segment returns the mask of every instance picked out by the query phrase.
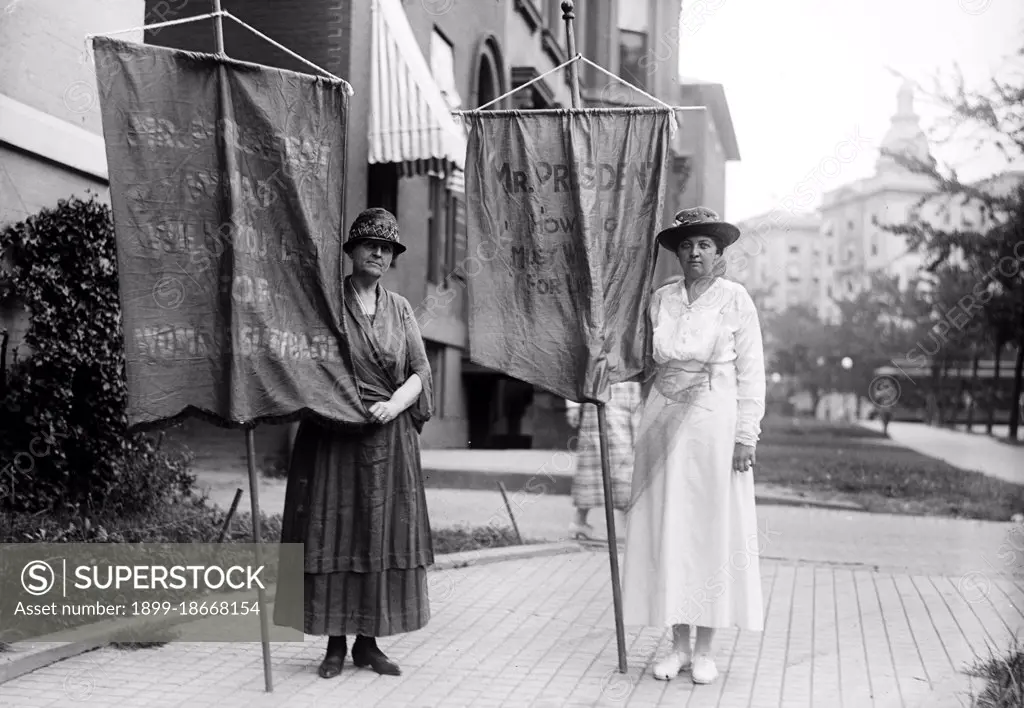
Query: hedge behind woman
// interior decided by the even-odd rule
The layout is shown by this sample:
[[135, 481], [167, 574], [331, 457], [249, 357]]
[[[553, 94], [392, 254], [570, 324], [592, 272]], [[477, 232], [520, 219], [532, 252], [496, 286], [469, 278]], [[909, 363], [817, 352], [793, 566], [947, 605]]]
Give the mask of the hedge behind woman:
[[[743, 286], [720, 277], [724, 272], [723, 251], [739, 238], [739, 230], [705, 207], [679, 212], [674, 226], [658, 234], [661, 246], [676, 254], [684, 271], [683, 280], [657, 289], [650, 305], [653, 359], [645, 373], [645, 404], [637, 444], [623, 573], [625, 623], [673, 628], [673, 651], [653, 668], [656, 679], [668, 680], [690, 667], [694, 683], [712, 683], [719, 675], [710, 649], [715, 629], [733, 627], [755, 631], [764, 630], [754, 486], [752, 468], [764, 410], [765, 378], [761, 330], [753, 301]], [[690, 649], [690, 626], [697, 627], [695, 647]]]
[[399, 675], [399, 667], [378, 648], [375, 638], [422, 629], [430, 618], [427, 588], [427, 567], [433, 563], [433, 549], [421, 472], [418, 435], [431, 415], [432, 381], [424, 346], [411, 306], [405, 298], [380, 286], [379, 280], [406, 248], [399, 243], [398, 223], [385, 209], [368, 209], [355, 219], [344, 247], [352, 260], [352, 274], [344, 279], [345, 303], [344, 313], [359, 393], [369, 413], [369, 425], [359, 433], [331, 431], [312, 421], [303, 421], [297, 434], [289, 472], [283, 520], [282, 543], [305, 543], [305, 606], [301, 622], [275, 610], [275, 621], [312, 635], [329, 636], [326, 655], [318, 670], [321, 677], [331, 678], [341, 673], [347, 652], [346, 635], [356, 635], [351, 656], [356, 667], [367, 666], [379, 674]]

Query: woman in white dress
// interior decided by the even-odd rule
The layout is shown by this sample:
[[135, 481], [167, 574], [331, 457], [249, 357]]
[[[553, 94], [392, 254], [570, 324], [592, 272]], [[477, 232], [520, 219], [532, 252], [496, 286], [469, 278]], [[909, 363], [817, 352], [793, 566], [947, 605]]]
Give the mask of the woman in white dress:
[[[678, 212], [674, 225], [658, 235], [660, 245], [676, 254], [685, 273], [682, 280], [657, 289], [650, 305], [653, 359], [644, 374], [644, 409], [637, 442], [623, 573], [623, 600], [626, 625], [673, 627], [673, 649], [654, 669], [655, 678], [669, 680], [688, 668], [695, 683], [712, 683], [719, 675], [710, 649], [715, 629], [732, 627], [763, 632], [763, 614], [759, 559], [760, 553], [752, 469], [764, 411], [765, 379], [762, 337], [754, 302], [742, 285], [724, 279], [723, 251], [740, 237], [737, 227], [721, 221], [713, 211], [702, 207]], [[690, 647], [690, 626], [696, 627], [695, 646]]]

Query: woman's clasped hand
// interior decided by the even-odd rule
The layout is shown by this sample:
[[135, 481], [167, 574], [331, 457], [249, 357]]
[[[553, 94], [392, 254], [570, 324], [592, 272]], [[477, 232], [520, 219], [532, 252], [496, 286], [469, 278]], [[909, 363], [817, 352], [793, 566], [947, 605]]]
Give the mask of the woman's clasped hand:
[[374, 421], [382, 424], [390, 422], [393, 420], [402, 412], [396, 404], [389, 400], [374, 403], [369, 409], [370, 416]]

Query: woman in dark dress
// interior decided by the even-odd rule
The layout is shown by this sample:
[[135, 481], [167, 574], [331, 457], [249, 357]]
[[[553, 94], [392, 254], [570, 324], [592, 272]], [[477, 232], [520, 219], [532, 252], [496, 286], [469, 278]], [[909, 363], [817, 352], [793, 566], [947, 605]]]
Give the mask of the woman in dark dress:
[[355, 219], [344, 247], [353, 262], [352, 274], [345, 279], [344, 313], [359, 394], [369, 413], [369, 424], [362, 432], [343, 433], [307, 420], [299, 426], [289, 471], [283, 520], [282, 543], [305, 543], [305, 604], [300, 628], [297, 616], [277, 622], [314, 635], [329, 637], [326, 655], [319, 669], [319, 676], [330, 679], [341, 673], [347, 651], [346, 635], [356, 635], [352, 650], [353, 664], [387, 675], [399, 675], [399, 667], [380, 650], [375, 639], [424, 628], [430, 617], [427, 587], [427, 567], [433, 564], [433, 549], [422, 478], [418, 435], [431, 415], [432, 380], [425, 348], [411, 306], [405, 298], [382, 287], [378, 282], [405, 247], [400, 244], [396, 218], [384, 209], [367, 209]]

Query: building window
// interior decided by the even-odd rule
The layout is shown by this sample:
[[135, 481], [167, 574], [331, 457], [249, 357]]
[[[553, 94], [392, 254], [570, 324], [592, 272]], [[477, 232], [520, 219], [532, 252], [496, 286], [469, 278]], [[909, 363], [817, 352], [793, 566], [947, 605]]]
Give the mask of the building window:
[[631, 2], [618, 2], [619, 53], [619, 76], [629, 82], [646, 91], [648, 86], [647, 75], [648, 62], [643, 60], [648, 51], [649, 17], [648, 18], [648, 0], [635, 0]]
[[435, 418], [444, 418], [445, 360], [445, 345], [426, 340], [425, 347], [433, 381], [433, 406]]
[[448, 105], [451, 110], [456, 110], [463, 104], [457, 89], [457, 82], [455, 76], [455, 65], [454, 48], [451, 42], [435, 27], [431, 36], [430, 51], [431, 72]]
[[832, 298], [833, 296], [834, 291], [832, 283], [827, 286], [827, 294], [829, 298]]
[[827, 265], [829, 266], [833, 266], [834, 264], [834, 259], [833, 255], [830, 251], [827, 256]]
[[790, 245], [789, 248], [789, 253], [792, 254], [799, 254], [800, 250], [799, 245]]
[[454, 267], [453, 263], [455, 246], [454, 241], [456, 218], [453, 195], [444, 176], [432, 172], [429, 177], [429, 198], [427, 219], [429, 248], [428, 259], [428, 279], [435, 284], [441, 284]]
[[385, 208], [397, 217], [398, 211], [398, 204], [399, 174], [398, 165], [394, 163], [370, 164], [367, 175], [368, 183], [367, 208]]
[[[486, 105], [490, 103], [499, 96], [498, 87], [495, 82], [496, 73], [491, 58], [487, 55], [483, 55], [481, 58], [479, 71], [477, 79], [477, 107]], [[488, 108], [487, 110], [499, 109], [502, 105], [498, 104]]]
[[877, 243], [872, 243], [871, 248], [871, 255], [873, 256], [877, 256], [878, 254], [878, 247]]

